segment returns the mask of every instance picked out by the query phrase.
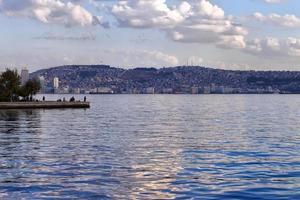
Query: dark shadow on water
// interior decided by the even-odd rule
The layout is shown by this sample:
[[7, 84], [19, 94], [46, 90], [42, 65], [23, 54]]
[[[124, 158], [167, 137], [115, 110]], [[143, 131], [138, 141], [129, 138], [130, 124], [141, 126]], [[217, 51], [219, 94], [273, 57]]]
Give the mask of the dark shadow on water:
[[23, 128], [31, 129], [32, 133], [35, 133], [37, 127], [40, 127], [40, 111], [36, 110], [0, 110], [0, 134], [9, 133], [15, 133], [18, 129], [22, 127]]
[[34, 160], [35, 155], [33, 151], [39, 150], [40, 144], [41, 127], [40, 122], [40, 112], [33, 110], [1, 110], [0, 113], [0, 164], [4, 165], [8, 163], [8, 166], [13, 166], [21, 161]]

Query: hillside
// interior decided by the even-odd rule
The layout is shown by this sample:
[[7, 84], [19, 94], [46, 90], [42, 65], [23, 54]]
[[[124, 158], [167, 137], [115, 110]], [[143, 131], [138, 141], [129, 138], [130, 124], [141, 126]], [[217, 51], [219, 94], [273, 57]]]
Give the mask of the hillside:
[[250, 92], [270, 89], [288, 93], [296, 93], [300, 92], [300, 72], [292, 71], [239, 71], [215, 69], [191, 66], [186, 66], [156, 69], [154, 68], [147, 68], [125, 69], [112, 67], [105, 65], [74, 65], [70, 66], [63, 66], [40, 70], [31, 74], [32, 77], [44, 76], [46, 81], [46, 86], [51, 88], [53, 78], [58, 76], [61, 82], [61, 87], [65, 87], [87, 89], [91, 89], [101, 87], [106, 87], [113, 88], [116, 93], [127, 91], [134, 89], [138, 91], [142, 91], [146, 88], [153, 87], [158, 94], [167, 88], [172, 88], [174, 92], [184, 92], [186, 88], [195, 87], [204, 88], [212, 85], [235, 89], [240, 92]]

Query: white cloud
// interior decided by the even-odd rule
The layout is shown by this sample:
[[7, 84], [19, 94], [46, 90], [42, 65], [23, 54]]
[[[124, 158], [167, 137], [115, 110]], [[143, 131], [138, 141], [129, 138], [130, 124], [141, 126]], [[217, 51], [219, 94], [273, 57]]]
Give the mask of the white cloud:
[[57, 34], [51, 32], [47, 32], [39, 36], [33, 37], [34, 40], [44, 40], [61, 41], [94, 41], [96, 40], [96, 36], [94, 34], [90, 33], [82, 33], [80, 34], [76, 33], [71, 35], [64, 33], [63, 35]]
[[264, 2], [269, 3], [280, 3], [284, 0], [264, 0]]
[[264, 15], [258, 12], [253, 14], [254, 19], [255, 19], [262, 22], [269, 23], [275, 25], [292, 28], [296, 28], [300, 27], [300, 18], [296, 17], [298, 16], [288, 14], [284, 15], [280, 15], [273, 13], [268, 15]]
[[166, 31], [168, 35], [174, 40], [178, 42], [201, 43], [215, 43], [218, 47], [227, 48], [245, 48], [244, 36], [247, 35], [247, 31], [242, 27], [234, 23], [230, 18], [225, 16], [223, 9], [213, 4], [207, 0], [201, 0], [193, 2], [183, 1], [177, 6], [168, 7], [166, 0], [122, 0], [112, 7], [112, 12], [118, 20], [121, 26], [137, 28], [157, 28]]
[[114, 65], [115, 66], [133, 66], [150, 67], [157, 66], [155, 67], [169, 66], [173, 66], [178, 65], [179, 61], [178, 61], [177, 57], [159, 51], [143, 50], [108, 50], [104, 52], [106, 53], [108, 58], [109, 56], [110, 63]]
[[59, 0], [21, 0], [23, 1], [17, 0], [0, 0], [0, 12], [8, 16], [28, 17], [39, 21], [40, 22], [48, 24], [58, 24], [68, 26], [86, 26], [91, 25], [102, 24], [102, 17], [97, 16], [93, 16], [91, 13], [81, 6], [73, 3], [69, 1], [67, 2]]
[[[290, 37], [286, 39], [270, 38], [262, 39], [246, 40], [247, 30], [243, 27], [233, 21], [233, 17], [226, 16], [223, 9], [207, 0], [191, 1], [182, 1], [178, 6], [169, 6], [165, 0], [121, 0], [113, 7], [112, 12], [118, 20], [121, 26], [136, 28], [156, 28], [165, 31], [170, 38], [177, 42], [194, 43], [211, 43], [220, 48], [238, 49], [244, 52], [261, 56], [283, 56], [296, 57], [300, 56], [300, 50], [299, 39]], [[275, 14], [265, 16], [260, 13], [255, 13], [254, 16], [256, 20], [276, 24], [282, 26], [293, 27], [300, 26], [300, 19], [293, 15], [286, 15], [282, 16]], [[269, 3], [275, 3], [275, 1], [269, 1]]]
[[138, 28], [142, 28], [159, 27], [161, 28], [174, 26], [183, 21], [189, 14], [190, 9], [190, 5], [186, 2], [182, 2], [178, 9], [170, 9], [167, 5], [165, 0], [151, 0], [153, 1], [145, 0], [120, 0], [117, 4], [112, 7], [112, 12], [117, 18], [119, 22], [122, 26], [128, 26]]
[[77, 52], [57, 50], [53, 53], [52, 50], [37, 50], [33, 52], [27, 51], [22, 51], [22, 53], [8, 52], [4, 54], [0, 54], [0, 71], [2, 67], [13, 67], [17, 66], [20, 68], [27, 66], [33, 67], [32, 70], [42, 66], [45, 67], [50, 67], [64, 65], [71, 65], [76, 64], [81, 65], [88, 64], [108, 64], [117, 67], [117, 66], [126, 68], [133, 67], [164, 67], [175, 66], [179, 64], [178, 58], [174, 56], [167, 53], [156, 50], [131, 50], [112, 49], [108, 50], [103, 50], [91, 51], [87, 54], [83, 54], [82, 52]]
[[245, 48], [245, 51], [252, 54], [262, 56], [266, 56], [273, 57], [280, 56], [299, 57], [300, 55], [300, 39], [291, 37], [286, 39], [281, 39], [269, 37], [270, 38], [262, 39], [264, 40], [259, 39], [255, 39], [247, 43], [247, 48]]

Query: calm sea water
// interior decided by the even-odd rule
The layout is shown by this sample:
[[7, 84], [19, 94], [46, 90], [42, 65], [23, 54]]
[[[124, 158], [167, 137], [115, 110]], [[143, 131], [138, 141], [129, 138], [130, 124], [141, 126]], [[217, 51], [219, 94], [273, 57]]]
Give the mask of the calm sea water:
[[[294, 95], [150, 95], [105, 95], [103, 96], [87, 96], [92, 103], [91, 109], [83, 110], [52, 110], [0, 111], [0, 199], [192, 199], [300, 199], [300, 95]], [[47, 96], [55, 100], [58, 96]]]

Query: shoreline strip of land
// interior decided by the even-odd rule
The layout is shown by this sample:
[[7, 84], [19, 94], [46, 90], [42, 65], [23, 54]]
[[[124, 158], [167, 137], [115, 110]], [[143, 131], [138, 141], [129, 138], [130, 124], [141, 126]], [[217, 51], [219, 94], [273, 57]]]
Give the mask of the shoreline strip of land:
[[84, 108], [90, 108], [90, 103], [88, 102], [66, 102], [46, 101], [41, 101], [39, 102], [0, 102], [0, 110], [7, 109], [56, 109], [71, 108], [75, 109]]

